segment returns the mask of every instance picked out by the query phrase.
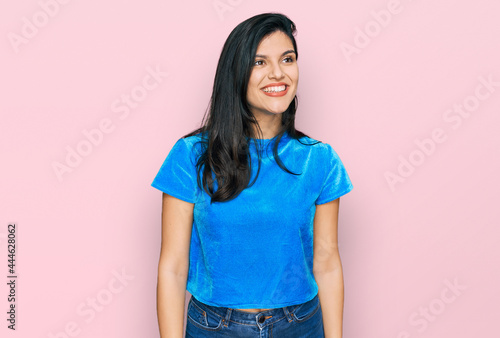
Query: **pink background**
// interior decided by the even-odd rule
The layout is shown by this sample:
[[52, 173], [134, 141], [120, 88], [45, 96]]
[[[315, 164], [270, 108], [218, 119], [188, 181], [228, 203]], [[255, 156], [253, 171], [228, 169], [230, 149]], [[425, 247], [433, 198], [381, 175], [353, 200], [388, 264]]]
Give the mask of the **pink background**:
[[[176, 139], [198, 127], [209, 101], [216, 64], [225, 39], [237, 24], [255, 14], [271, 11], [283, 12], [297, 24], [300, 76], [297, 128], [314, 138], [330, 143], [341, 157], [355, 186], [353, 191], [341, 199], [339, 230], [345, 280], [344, 336], [348, 338], [495, 337], [500, 316], [499, 209], [500, 44], [500, 5], [490, 0], [464, 1], [370, 1], [342, 2], [312, 1], [279, 2], [239, 0], [171, 1], [100, 1], [24, 0], [0, 4], [1, 31], [0, 50], [1, 127], [0, 256], [1, 263], [0, 318], [2, 337], [159, 337], [156, 313], [156, 288], [161, 226], [161, 192], [149, 186]], [[7, 329], [7, 223], [17, 222], [17, 314], [16, 332]], [[57, 162], [68, 170], [58, 176], [53, 166]], [[77, 149], [84, 154], [80, 159], [67, 155]], [[89, 142], [83, 131], [91, 132], [95, 145]], [[156, 82], [147, 75], [159, 68]], [[391, 186], [386, 176], [401, 177]]]

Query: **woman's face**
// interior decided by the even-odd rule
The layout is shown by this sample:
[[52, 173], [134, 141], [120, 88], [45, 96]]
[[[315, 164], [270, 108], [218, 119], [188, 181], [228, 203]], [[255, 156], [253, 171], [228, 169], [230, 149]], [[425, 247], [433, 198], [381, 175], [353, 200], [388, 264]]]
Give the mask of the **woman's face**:
[[284, 33], [280, 31], [276, 31], [263, 39], [258, 46], [248, 85], [247, 96], [247, 101], [252, 112], [256, 118], [262, 114], [279, 114], [284, 112], [289, 106], [296, 94], [299, 76], [296, 55], [290, 38]]

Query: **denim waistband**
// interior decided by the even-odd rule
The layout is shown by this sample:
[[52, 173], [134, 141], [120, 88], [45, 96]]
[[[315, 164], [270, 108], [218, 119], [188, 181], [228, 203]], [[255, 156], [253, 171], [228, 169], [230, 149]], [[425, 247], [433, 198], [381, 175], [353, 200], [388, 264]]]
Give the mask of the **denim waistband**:
[[191, 299], [193, 302], [204, 310], [212, 312], [215, 315], [222, 318], [225, 327], [229, 321], [229, 320], [243, 324], [254, 325], [257, 323], [264, 323], [269, 324], [282, 319], [285, 316], [290, 323], [292, 320], [291, 314], [301, 305], [316, 301], [318, 297], [317, 293], [312, 299], [306, 302], [299, 304], [257, 312], [250, 312], [242, 311], [226, 307], [218, 307], [206, 304], [198, 300], [192, 295]]

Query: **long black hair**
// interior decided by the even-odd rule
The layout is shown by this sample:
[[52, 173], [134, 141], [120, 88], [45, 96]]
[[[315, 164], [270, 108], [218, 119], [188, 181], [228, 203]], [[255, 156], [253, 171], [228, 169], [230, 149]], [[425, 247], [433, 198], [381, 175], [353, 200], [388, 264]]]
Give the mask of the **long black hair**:
[[[184, 138], [193, 136], [201, 132], [203, 136], [202, 141], [204, 150], [197, 162], [198, 185], [204, 189], [211, 198], [211, 202], [224, 202], [235, 198], [248, 186], [251, 176], [251, 164], [247, 137], [256, 138], [252, 126], [256, 126], [262, 134], [259, 124], [250, 110], [246, 99], [248, 84], [258, 46], [262, 39], [277, 31], [285, 33], [291, 40], [298, 60], [298, 52], [294, 36], [296, 32], [296, 25], [286, 16], [279, 13], [264, 13], [252, 17], [244, 21], [234, 28], [227, 39], [222, 50], [216, 71], [211, 99], [209, 104], [208, 119], [205, 111], [201, 127], [182, 137]], [[289, 138], [298, 139], [307, 135], [295, 129], [295, 116], [298, 103], [296, 95], [286, 111], [282, 113], [281, 130], [274, 138], [273, 153], [278, 165], [285, 171], [293, 175], [297, 175], [286, 168], [277, 154], [277, 148], [284, 133], [288, 131]], [[260, 170], [261, 155], [258, 150], [258, 170], [254, 182], [257, 178]], [[204, 164], [204, 170], [201, 184], [199, 172]], [[213, 174], [217, 182], [217, 191], [214, 193], [214, 183]]]

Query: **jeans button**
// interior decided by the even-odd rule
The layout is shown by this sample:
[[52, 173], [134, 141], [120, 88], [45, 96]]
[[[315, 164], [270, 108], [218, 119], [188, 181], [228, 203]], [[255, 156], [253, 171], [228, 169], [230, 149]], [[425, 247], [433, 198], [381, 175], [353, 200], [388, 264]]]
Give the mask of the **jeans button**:
[[259, 319], [259, 323], [263, 323], [265, 321], [265, 317], [263, 316], [262, 315]]

